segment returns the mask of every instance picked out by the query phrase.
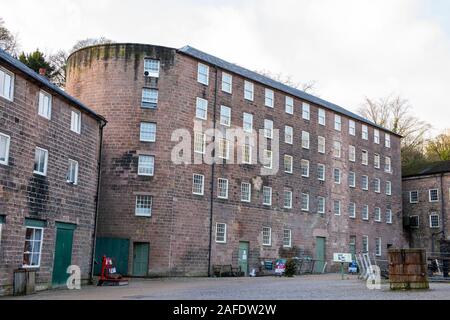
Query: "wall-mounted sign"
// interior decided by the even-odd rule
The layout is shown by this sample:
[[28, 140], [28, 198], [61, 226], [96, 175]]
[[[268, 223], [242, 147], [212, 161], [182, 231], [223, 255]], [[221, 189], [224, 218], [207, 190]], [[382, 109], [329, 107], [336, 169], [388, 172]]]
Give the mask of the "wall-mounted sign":
[[343, 263], [349, 263], [353, 262], [352, 255], [353, 254], [347, 253], [335, 253], [334, 256], [334, 262]]

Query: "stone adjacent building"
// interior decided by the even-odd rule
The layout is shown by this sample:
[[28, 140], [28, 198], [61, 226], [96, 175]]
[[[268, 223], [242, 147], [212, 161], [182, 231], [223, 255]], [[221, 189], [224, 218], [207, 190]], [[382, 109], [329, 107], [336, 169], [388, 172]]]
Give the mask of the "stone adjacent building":
[[80, 266], [83, 281], [90, 278], [92, 263], [92, 250], [94, 237], [101, 138], [101, 131], [105, 123], [105, 119], [6, 53], [0, 49], [0, 295], [12, 294], [14, 274], [20, 269], [35, 273], [36, 290], [65, 285], [69, 275], [65, 272], [70, 264]]
[[[246, 273], [259, 267], [262, 261], [289, 256], [308, 256], [317, 260], [316, 271], [335, 270], [333, 252], [367, 252], [384, 260], [390, 247], [402, 248], [406, 245], [402, 225], [400, 137], [336, 105], [190, 47], [178, 49], [138, 44], [107, 44], [80, 49], [69, 57], [67, 71], [67, 92], [107, 118], [109, 124], [105, 129], [97, 244], [96, 248], [97, 260], [104, 254], [114, 257], [120, 273], [138, 276], [204, 276], [211, 272], [213, 264], [240, 266]], [[245, 139], [225, 135], [230, 129], [240, 129]], [[218, 147], [211, 153], [211, 144]]]
[[449, 227], [450, 219], [450, 161], [444, 161], [423, 165], [404, 172], [403, 181], [403, 204], [405, 216], [405, 224], [411, 248], [424, 248], [432, 257], [441, 253], [441, 246], [442, 240], [450, 240], [450, 231]]

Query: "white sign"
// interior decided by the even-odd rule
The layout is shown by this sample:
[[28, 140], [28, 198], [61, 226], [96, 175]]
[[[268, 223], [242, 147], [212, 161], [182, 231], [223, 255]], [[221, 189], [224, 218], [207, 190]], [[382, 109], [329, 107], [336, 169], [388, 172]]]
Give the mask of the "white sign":
[[353, 262], [352, 255], [353, 254], [345, 253], [335, 253], [334, 256], [334, 262], [345, 263], [349, 263]]

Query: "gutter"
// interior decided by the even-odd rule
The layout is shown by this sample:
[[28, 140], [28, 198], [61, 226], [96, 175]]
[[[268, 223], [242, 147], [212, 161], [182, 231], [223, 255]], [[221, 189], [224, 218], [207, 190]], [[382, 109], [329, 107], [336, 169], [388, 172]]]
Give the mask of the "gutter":
[[[208, 277], [211, 277], [211, 271], [212, 249], [213, 225], [213, 208], [214, 204], [215, 172], [215, 157], [216, 153], [214, 147], [213, 154], [213, 161], [211, 167], [211, 176], [210, 189], [211, 187], [210, 196], [210, 228], [209, 241], [208, 262]], [[216, 122], [216, 110], [217, 106], [218, 84], [218, 70], [217, 66], [214, 66], [215, 74], [215, 84], [214, 95], [213, 118], [213, 130], [214, 130], [213, 141], [215, 144], [216, 136], [215, 138]]]
[[99, 128], [100, 134], [99, 156], [98, 165], [97, 183], [96, 198], [96, 205], [94, 223], [94, 232], [92, 238], [92, 246], [90, 278], [91, 285], [94, 282], [95, 255], [96, 253], [95, 251], [97, 234], [98, 218], [99, 207], [100, 199], [100, 190], [102, 162], [102, 158], [103, 152], [102, 153], [103, 143], [103, 128], [107, 125], [107, 121], [101, 121], [100, 130]]

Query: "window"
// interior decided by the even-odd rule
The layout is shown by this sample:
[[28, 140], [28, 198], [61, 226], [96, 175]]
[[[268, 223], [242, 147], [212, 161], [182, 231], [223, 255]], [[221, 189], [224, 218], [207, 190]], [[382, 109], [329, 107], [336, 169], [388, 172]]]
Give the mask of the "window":
[[289, 155], [285, 155], [284, 158], [284, 167], [285, 173], [293, 174], [293, 157]]
[[368, 236], [362, 236], [362, 252], [364, 253], [368, 253], [369, 251], [369, 241]]
[[155, 142], [156, 140], [156, 124], [154, 123], [150, 123], [142, 122], [140, 126], [140, 141], [145, 142]]
[[376, 144], [380, 144], [380, 131], [378, 129], [374, 129], [374, 143]]
[[221, 159], [225, 159], [225, 160], [229, 159], [229, 148], [230, 150], [229, 141], [226, 139], [219, 139], [218, 142], [218, 146], [219, 148], [218, 153], [218, 157]]
[[356, 176], [355, 172], [349, 172], [348, 181], [350, 189], [351, 188], [355, 188], [356, 186]]
[[226, 92], [231, 94], [232, 92], [232, 77], [231, 75], [226, 73], [222, 73], [222, 91]]
[[218, 181], [218, 198], [223, 199], [228, 199], [228, 179], [219, 178]]
[[318, 112], [318, 123], [323, 126], [327, 125], [326, 124], [326, 113], [324, 109], [319, 109]]
[[430, 228], [439, 228], [440, 226], [440, 219], [438, 214], [434, 213], [431, 213], [429, 217], [430, 224]]
[[78, 111], [72, 110], [71, 113], [71, 131], [72, 131], [79, 134], [81, 133], [81, 113]]
[[45, 118], [50, 120], [51, 118], [52, 98], [52, 96], [46, 92], [41, 90], [39, 93], [39, 107], [38, 111], [39, 115]]
[[246, 132], [252, 133], [253, 129], [253, 115], [248, 113], [244, 113], [243, 116], [243, 130]]
[[392, 185], [391, 181], [386, 181], [385, 191], [386, 195], [391, 196], [392, 194]]
[[264, 133], [264, 137], [270, 139], [274, 138], [273, 137], [273, 121], [271, 120], [265, 119], [264, 122], [264, 129], [265, 129]]
[[318, 164], [317, 170], [318, 180], [323, 181], [325, 181], [326, 168], [325, 165], [321, 164]]
[[354, 203], [349, 203], [348, 212], [349, 214], [349, 218], [355, 219], [356, 217], [356, 204]]
[[273, 163], [273, 154], [271, 150], [265, 150], [264, 168], [268, 169], [272, 169]]
[[197, 98], [196, 101], [196, 116], [198, 119], [207, 120], [208, 102], [207, 100], [201, 98]]
[[367, 166], [368, 164], [368, 151], [366, 150], [362, 150], [362, 164]]
[[284, 229], [283, 232], [283, 247], [287, 248], [291, 248], [292, 247], [292, 243], [291, 238], [292, 233], [291, 229]]
[[391, 137], [390, 135], [386, 133], [385, 136], [385, 146], [386, 148], [390, 148], [391, 146]]
[[304, 102], [303, 104], [302, 102], [302, 115], [303, 119], [308, 120], [310, 120], [310, 106], [309, 104]]
[[415, 204], [419, 202], [419, 192], [417, 191], [411, 191], [409, 192], [410, 198], [410, 203]]
[[341, 170], [336, 168], [334, 170], [334, 182], [337, 184], [341, 184]]
[[392, 173], [391, 158], [389, 157], [385, 157], [385, 172], [390, 173]]
[[326, 150], [326, 139], [324, 137], [320, 136], [318, 138], [318, 152], [324, 154], [325, 154]]
[[206, 140], [206, 134], [204, 134], [200, 132], [195, 132], [194, 135], [194, 152], [197, 153], [201, 154], [205, 154]]
[[292, 194], [293, 194], [291, 190], [285, 190], [284, 193], [284, 208], [288, 209], [292, 209]]
[[368, 140], [368, 135], [369, 137], [368, 130], [368, 126], [366, 125], [362, 125], [362, 139], [364, 140]]
[[246, 182], [243, 182], [241, 185], [241, 201], [244, 202], [250, 203], [251, 201], [251, 184]]
[[381, 255], [382, 257], [382, 239], [380, 238], [376, 238], [375, 241], [376, 245], [375, 252], [376, 256], [380, 257]]
[[137, 195], [136, 198], [135, 211], [135, 216], [151, 217], [152, 211], [152, 197], [148, 195]]
[[368, 191], [369, 189], [369, 180], [368, 176], [364, 175], [362, 177], [362, 188], [364, 191]]
[[244, 84], [244, 97], [246, 100], [253, 101], [254, 99], [254, 84], [248, 81], [245, 81]]
[[349, 134], [353, 136], [357, 135], [356, 134], [356, 124], [354, 120], [349, 120]]
[[302, 177], [309, 177], [310, 167], [310, 162], [307, 160], [301, 160], [301, 171]]
[[413, 228], [419, 228], [420, 224], [420, 220], [419, 216], [415, 215], [416, 216], [410, 216], [410, 227]]
[[304, 211], [309, 211], [309, 194], [305, 193], [302, 193], [301, 202], [301, 210]]
[[265, 89], [265, 106], [272, 108], [274, 107], [274, 91], [269, 89]]
[[194, 195], [204, 195], [204, 176], [199, 174], [193, 174], [193, 187], [192, 191]]
[[41, 175], [46, 176], [47, 172], [48, 156], [48, 151], [44, 149], [37, 147], [36, 146], [35, 152], [34, 173]]
[[381, 209], [377, 207], [378, 208], [375, 208], [374, 216], [374, 220], [377, 222], [381, 222]]
[[159, 77], [160, 69], [160, 61], [158, 60], [146, 58], [144, 60], [144, 74], [145, 76], [158, 78]]
[[220, 124], [229, 127], [231, 124], [231, 108], [222, 105], [221, 107], [220, 120]]
[[369, 219], [369, 209], [368, 205], [364, 205], [362, 209], [362, 219], [366, 221], [370, 220]]
[[226, 243], [227, 233], [227, 225], [224, 223], [217, 223], [216, 226], [216, 243]]
[[40, 267], [41, 255], [43, 236], [43, 228], [31, 227], [26, 227], [26, 234], [24, 250], [23, 261], [23, 267], [25, 268], [29, 267], [36, 268]]
[[197, 81], [202, 84], [207, 85], [209, 84], [209, 68], [208, 66], [201, 63], [199, 63], [198, 66], [198, 70]]
[[323, 215], [324, 213], [325, 215], [325, 209], [326, 201], [324, 197], [318, 197], [318, 206], [317, 211], [318, 213]]
[[337, 115], [335, 115], [335, 119], [334, 126], [335, 130], [340, 131], [341, 131], [342, 123], [342, 121], [341, 116]]
[[336, 216], [340, 216], [341, 214], [341, 202], [337, 200], [335, 200], [334, 203], [334, 213]]
[[285, 143], [289, 144], [293, 144], [293, 128], [289, 126], [285, 126]]
[[154, 156], [145, 155], [141, 155], [139, 156], [138, 169], [138, 175], [143, 176], [153, 176], [154, 174]]
[[309, 132], [303, 131], [302, 132], [302, 148], [307, 149], [311, 148], [310, 147], [310, 136]]
[[252, 164], [252, 147], [249, 142], [250, 141], [246, 141], [246, 143], [242, 146], [243, 150], [243, 164]]
[[387, 209], [386, 212], [386, 223], [388, 224], [392, 224], [393, 222], [392, 210], [391, 209]]
[[78, 181], [78, 168], [79, 166], [77, 161], [69, 159], [68, 166], [67, 178], [67, 182], [74, 185], [77, 185]]
[[262, 233], [263, 241], [263, 245], [266, 246], [271, 246], [271, 228], [267, 227], [263, 227]]
[[5, 69], [0, 67], [0, 96], [11, 101], [13, 100], [14, 92], [14, 74], [10, 72]]
[[429, 202], [438, 202], [439, 200], [439, 190], [437, 189], [432, 189], [430, 190], [429, 191]]
[[376, 178], [375, 180], [374, 178], [374, 189], [375, 193], [379, 193], [381, 192], [381, 188], [380, 183], [381, 185], [380, 179]]
[[341, 142], [337, 141], [334, 141], [334, 157], [339, 158], [341, 157]]
[[272, 205], [272, 188], [270, 187], [263, 187], [263, 205], [270, 206]]
[[[10, 137], [1, 133], [0, 134], [0, 164], [4, 165], [8, 165], [9, 161], [9, 155], [10, 141]], [[1, 69], [0, 71], [1, 73]]]
[[142, 91], [142, 97], [141, 106], [144, 108], [149, 108], [153, 109], [157, 107], [159, 94], [157, 89], [143, 88]]
[[354, 162], [356, 162], [356, 150], [355, 146], [350, 145], [349, 148], [349, 161]]
[[294, 112], [294, 99], [290, 97], [286, 97], [285, 102], [285, 112], [292, 115]]
[[375, 154], [374, 157], [374, 167], [377, 169], [381, 168], [380, 167], [380, 156], [379, 154]]

